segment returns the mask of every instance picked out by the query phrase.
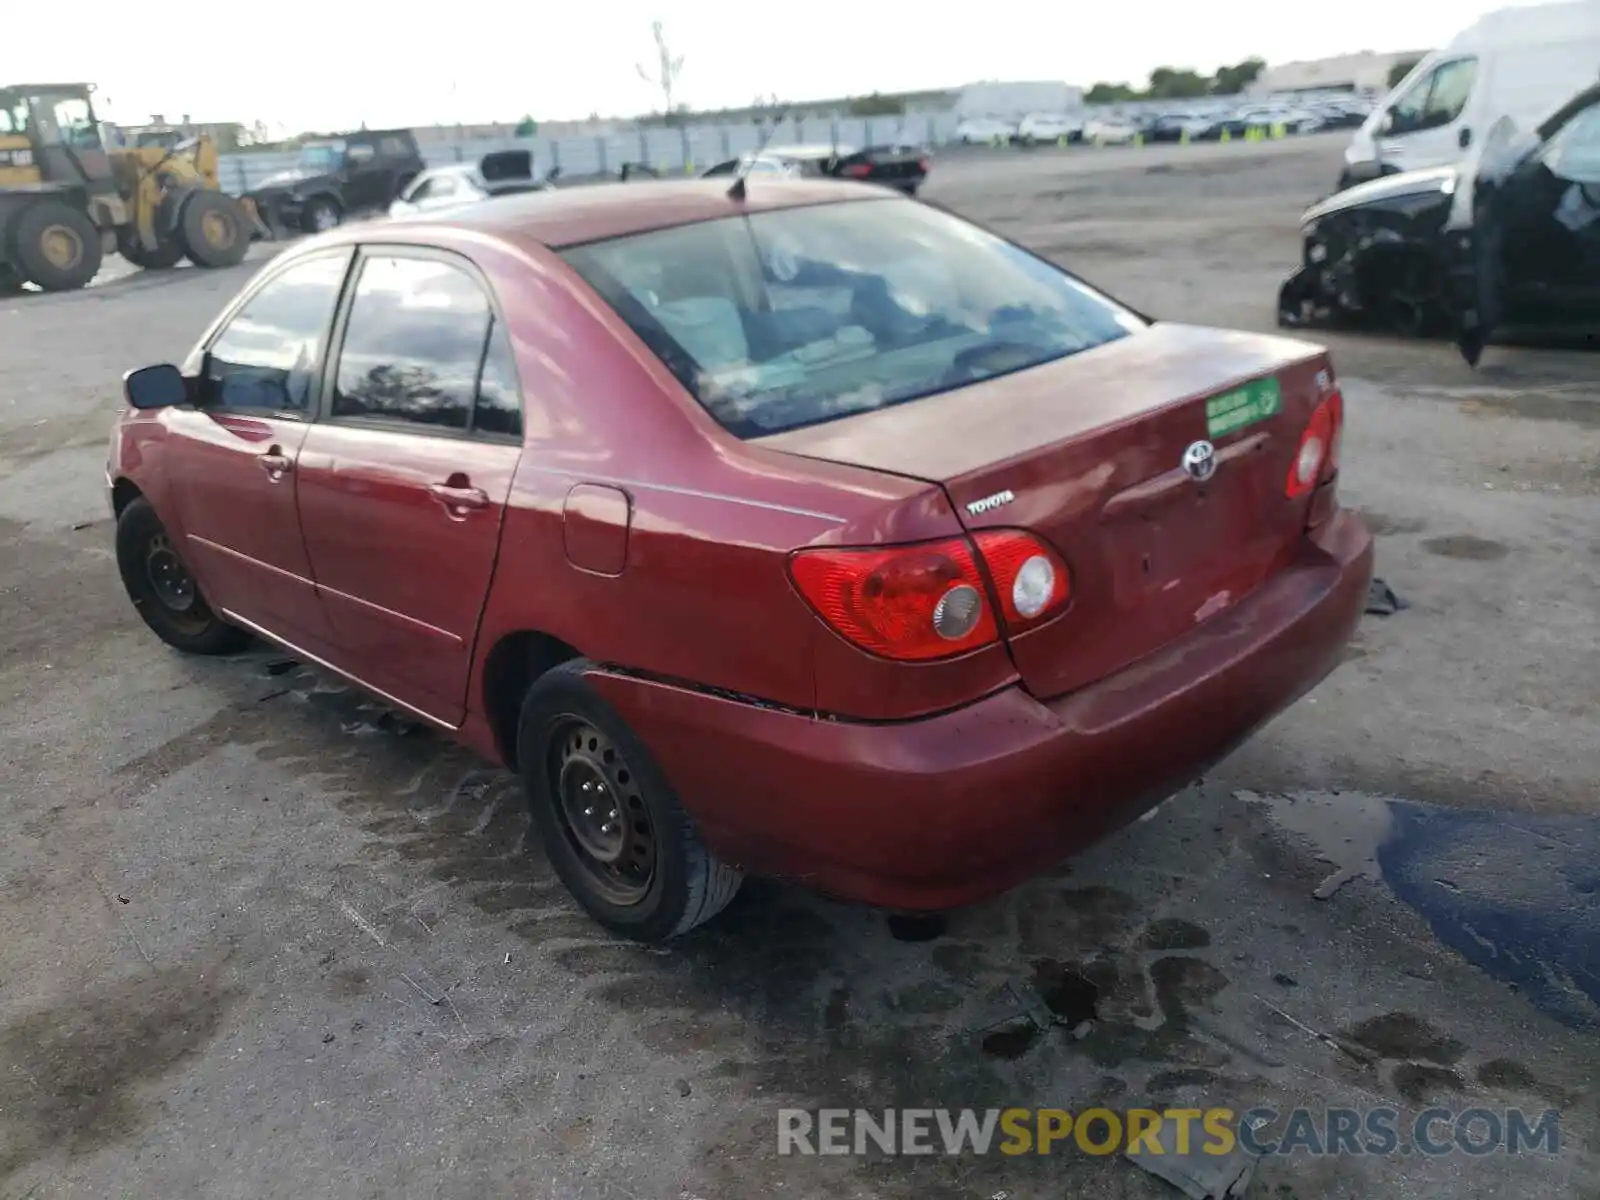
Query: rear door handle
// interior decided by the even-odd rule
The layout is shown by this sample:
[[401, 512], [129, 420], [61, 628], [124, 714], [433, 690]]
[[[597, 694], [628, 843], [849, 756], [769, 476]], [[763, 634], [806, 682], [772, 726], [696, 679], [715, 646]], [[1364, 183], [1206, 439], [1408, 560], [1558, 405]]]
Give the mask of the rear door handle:
[[258, 456], [258, 461], [272, 478], [279, 478], [293, 469], [294, 463], [291, 458], [282, 453], [281, 448], [274, 447], [267, 452]]
[[429, 486], [429, 493], [443, 505], [450, 509], [482, 509], [489, 505], [489, 496], [481, 489], [469, 486], [458, 486], [436, 483]]

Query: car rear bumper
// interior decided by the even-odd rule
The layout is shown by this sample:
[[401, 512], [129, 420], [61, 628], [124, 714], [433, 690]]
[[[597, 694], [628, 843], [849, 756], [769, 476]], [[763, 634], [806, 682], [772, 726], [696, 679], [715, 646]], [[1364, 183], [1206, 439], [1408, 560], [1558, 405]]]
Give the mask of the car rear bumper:
[[1123, 672], [1062, 698], [1042, 703], [1015, 686], [956, 711], [910, 722], [875, 725], [820, 719], [616, 674], [598, 673], [591, 680], [650, 747], [717, 854], [755, 873], [788, 877], [840, 898], [911, 912], [949, 909], [998, 895], [1125, 825], [1196, 778], [1333, 671], [1364, 610], [1373, 557], [1372, 539], [1355, 515], [1341, 510], [1300, 546], [1293, 562], [1248, 598]]

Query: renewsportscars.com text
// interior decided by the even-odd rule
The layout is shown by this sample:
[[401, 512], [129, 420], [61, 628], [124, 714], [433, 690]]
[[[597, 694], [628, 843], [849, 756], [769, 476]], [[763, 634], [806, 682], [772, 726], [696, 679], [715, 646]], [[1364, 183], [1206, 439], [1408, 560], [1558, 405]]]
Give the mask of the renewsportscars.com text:
[[1528, 1115], [1521, 1110], [1431, 1108], [1409, 1116], [1394, 1108], [1333, 1107], [1282, 1112], [1261, 1106], [1244, 1112], [1217, 1108], [1121, 1109], [1093, 1108], [1076, 1113], [1063, 1109], [783, 1109], [777, 1114], [779, 1155], [863, 1155], [873, 1152], [895, 1155], [1020, 1155], [1075, 1151], [1091, 1155], [1230, 1154], [1238, 1146], [1253, 1155], [1408, 1155], [1560, 1153], [1560, 1116], [1554, 1109]]

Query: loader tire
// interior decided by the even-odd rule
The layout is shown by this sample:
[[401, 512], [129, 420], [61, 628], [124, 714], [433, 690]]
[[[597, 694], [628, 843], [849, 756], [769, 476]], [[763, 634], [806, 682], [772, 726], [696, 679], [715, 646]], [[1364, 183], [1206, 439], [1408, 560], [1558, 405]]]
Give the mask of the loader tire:
[[122, 257], [133, 265], [145, 270], [165, 270], [177, 266], [185, 256], [185, 247], [177, 237], [161, 238], [158, 234], [158, 245], [153, 249], [145, 248], [134, 229], [129, 228], [118, 231], [118, 250]]
[[249, 227], [246, 217], [236, 200], [222, 192], [197, 190], [186, 199], [179, 219], [178, 232], [186, 255], [192, 263], [203, 268], [221, 268], [234, 266], [244, 259], [250, 244]]
[[83, 211], [59, 200], [46, 200], [27, 207], [17, 216], [11, 227], [12, 257], [18, 275], [46, 291], [68, 291], [86, 287], [99, 272], [103, 259], [102, 235]]

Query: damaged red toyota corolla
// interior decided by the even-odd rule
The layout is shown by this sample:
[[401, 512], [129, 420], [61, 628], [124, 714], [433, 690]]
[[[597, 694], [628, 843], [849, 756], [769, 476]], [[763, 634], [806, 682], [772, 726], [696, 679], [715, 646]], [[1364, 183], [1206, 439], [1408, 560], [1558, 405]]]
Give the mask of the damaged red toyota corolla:
[[744, 196], [708, 181], [556, 191], [495, 201], [435, 219], [353, 226], [307, 241], [275, 259], [221, 315], [185, 364], [131, 372], [108, 464], [121, 574], [154, 632], [182, 650], [225, 653], [256, 633], [328, 667], [521, 773], [546, 855], [587, 911], [615, 931], [646, 940], [681, 934], [723, 907], [745, 871], [794, 878], [833, 895], [905, 911], [939, 911], [991, 896], [1054, 864], [1178, 790], [1329, 673], [1359, 618], [1371, 569], [1371, 537], [1334, 497], [1343, 406], [1324, 351], [1297, 341], [1150, 322], [1042, 260], [939, 210], [866, 186], [831, 181], [750, 183]]

